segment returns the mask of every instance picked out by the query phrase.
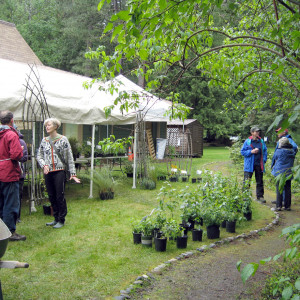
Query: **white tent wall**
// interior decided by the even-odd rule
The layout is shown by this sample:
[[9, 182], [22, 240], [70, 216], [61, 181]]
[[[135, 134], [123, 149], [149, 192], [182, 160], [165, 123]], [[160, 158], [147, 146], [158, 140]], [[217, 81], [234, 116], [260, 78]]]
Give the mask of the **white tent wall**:
[[[83, 87], [83, 82], [90, 82], [91, 78], [63, 71], [40, 65], [31, 66], [27, 64], [4, 59], [0, 59], [0, 109], [13, 111], [15, 120], [34, 121], [39, 121], [38, 117], [38, 110], [35, 117], [28, 115], [24, 115], [24, 108], [25, 96], [27, 81], [31, 85], [36, 93], [39, 93], [39, 84], [45, 97], [49, 113], [57, 118], [63, 123], [92, 125], [92, 136], [95, 137], [95, 124], [135, 124], [138, 111], [143, 115], [143, 121], [154, 122], [167, 122], [168, 118], [164, 115], [170, 107], [172, 102], [162, 100], [147, 92], [137, 85], [121, 75], [114, 79], [119, 83], [118, 92], [125, 91], [129, 94], [138, 94], [140, 103], [138, 109], [132, 109], [127, 112], [122, 113], [119, 106], [115, 107], [108, 118], [105, 117], [105, 108], [113, 104], [118, 95], [117, 91], [111, 94], [99, 89], [100, 83], [95, 83], [89, 90]], [[92, 153], [94, 150], [94, 138], [93, 140]], [[102, 86], [106, 87], [110, 84], [107, 83]], [[91, 157], [93, 166], [93, 152]], [[92, 190], [89, 196], [92, 197]]]

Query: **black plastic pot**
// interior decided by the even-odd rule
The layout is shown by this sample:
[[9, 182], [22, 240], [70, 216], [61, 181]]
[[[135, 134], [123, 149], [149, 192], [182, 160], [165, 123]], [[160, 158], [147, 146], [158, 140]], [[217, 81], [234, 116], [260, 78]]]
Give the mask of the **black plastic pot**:
[[197, 178], [196, 180], [196, 178], [192, 178], [192, 183], [196, 183]]
[[182, 177], [182, 182], [187, 182], [188, 181], [188, 177]]
[[226, 221], [226, 231], [231, 233], [235, 233], [236, 223], [236, 221]]
[[140, 244], [141, 242], [141, 235], [143, 234], [139, 233], [134, 233], [133, 231], [133, 240], [134, 244]]
[[220, 226], [218, 225], [211, 225], [206, 227], [207, 231], [207, 238], [210, 239], [216, 239], [220, 237]]
[[178, 180], [178, 178], [176, 177], [170, 177], [169, 180], [171, 182], [177, 182]]
[[51, 205], [44, 204], [43, 207], [44, 216], [45, 215], [52, 215], [52, 210]]
[[141, 244], [146, 247], [152, 247], [152, 236], [146, 236], [142, 235], [141, 238]]
[[127, 177], [129, 178], [133, 178], [133, 173], [126, 173]]
[[252, 220], [252, 212], [247, 212], [249, 213], [244, 213], [244, 216], [248, 222], [249, 221]]
[[200, 229], [193, 229], [192, 232], [192, 240], [195, 241], [202, 241], [203, 230], [202, 229], [198, 230]]
[[182, 249], [183, 249], [187, 247], [187, 242], [188, 236], [186, 235], [182, 236], [178, 236], [176, 240], [176, 242], [177, 248]]
[[164, 181], [165, 179], [166, 181], [166, 176], [158, 176], [158, 180]]
[[221, 224], [221, 228], [226, 228], [226, 220], [224, 220]]
[[187, 235], [188, 234], [188, 230], [189, 226], [186, 224], [182, 223], [180, 224], [179, 224], [184, 231], [184, 235]]
[[154, 238], [155, 246], [155, 250], [161, 252], [167, 251], [166, 250], [167, 242], [167, 238], [165, 237], [161, 238]]
[[114, 192], [101, 192], [100, 191], [99, 196], [101, 200], [106, 200], [113, 199], [114, 197]]

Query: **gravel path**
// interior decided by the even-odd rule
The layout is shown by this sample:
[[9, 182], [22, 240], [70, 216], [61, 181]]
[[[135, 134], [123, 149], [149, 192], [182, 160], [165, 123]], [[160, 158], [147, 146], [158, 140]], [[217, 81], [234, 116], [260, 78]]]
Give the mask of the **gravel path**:
[[[244, 284], [242, 283], [240, 275], [236, 268], [236, 264], [241, 258], [244, 263], [255, 262], [259, 262], [260, 259], [275, 255], [285, 248], [285, 242], [283, 238], [279, 238], [282, 229], [290, 225], [300, 222], [299, 214], [300, 210], [300, 201], [292, 199], [292, 211], [284, 211], [280, 213], [280, 222], [270, 230], [260, 235], [255, 238], [240, 240], [216, 248], [204, 253], [200, 253], [171, 265], [169, 269], [165, 271], [160, 275], [155, 275], [149, 286], [141, 288], [133, 295], [131, 295], [131, 299], [163, 299], [165, 300], [170, 299], [174, 300], [181, 299], [200, 299], [207, 300], [221, 299], [225, 300], [240, 299], [259, 299], [259, 292], [265, 278], [271, 271], [271, 267], [267, 265], [259, 268], [256, 275]], [[268, 192], [266, 197], [267, 205], [272, 206], [271, 202], [274, 198], [275, 194]]]

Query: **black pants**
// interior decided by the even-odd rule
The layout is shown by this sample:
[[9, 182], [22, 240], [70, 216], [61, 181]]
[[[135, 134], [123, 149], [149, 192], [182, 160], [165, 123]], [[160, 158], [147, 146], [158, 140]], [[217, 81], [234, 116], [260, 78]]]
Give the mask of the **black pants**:
[[64, 171], [53, 171], [55, 172], [50, 172], [46, 175], [45, 176], [45, 182], [49, 198], [49, 200], [53, 209], [53, 214], [56, 222], [60, 222], [60, 223], [64, 224], [65, 220], [65, 216], [67, 215], [67, 206], [66, 201], [64, 197], [65, 185], [65, 176]]
[[244, 175], [244, 185], [246, 180], [249, 180], [249, 188], [250, 186], [250, 181], [252, 177], [252, 176], [255, 171], [256, 187], [256, 195], [257, 199], [265, 197], [264, 196], [264, 190], [263, 175], [263, 171], [261, 171], [261, 166], [254, 166], [254, 172], [246, 172], [245, 170]]
[[276, 190], [277, 194], [276, 201], [276, 206], [277, 208], [282, 207], [282, 203], [284, 204], [285, 208], [290, 208], [291, 206], [291, 180], [287, 180], [284, 187], [282, 194], [280, 194], [279, 189], [279, 183], [276, 184]]

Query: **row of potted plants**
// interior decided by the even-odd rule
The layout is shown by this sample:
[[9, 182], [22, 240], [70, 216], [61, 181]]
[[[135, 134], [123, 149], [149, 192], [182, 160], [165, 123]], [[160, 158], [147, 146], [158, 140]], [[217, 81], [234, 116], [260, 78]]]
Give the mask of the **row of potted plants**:
[[202, 236], [203, 230], [201, 226], [205, 225], [208, 239], [220, 238], [220, 225], [225, 223], [227, 232], [235, 232], [235, 226], [237, 222], [245, 218], [250, 219], [248, 215], [252, 213], [252, 207], [251, 192], [241, 183], [235, 178], [224, 178], [220, 173], [214, 174], [206, 170], [203, 174], [201, 182], [196, 188], [192, 189], [188, 186], [179, 191], [175, 189], [168, 183], [161, 188], [157, 198], [158, 200], [158, 207], [148, 216], [144, 217], [141, 221], [135, 222], [133, 229], [134, 235], [141, 234], [141, 243], [148, 246], [152, 245], [152, 237], [158, 243], [157, 239], [164, 239], [166, 243], [167, 238], [174, 240], [178, 243], [183, 236], [186, 241], [187, 239], [185, 231], [189, 229], [193, 229], [193, 240], [202, 240]]

